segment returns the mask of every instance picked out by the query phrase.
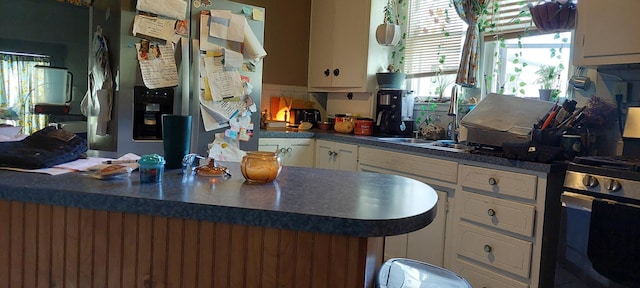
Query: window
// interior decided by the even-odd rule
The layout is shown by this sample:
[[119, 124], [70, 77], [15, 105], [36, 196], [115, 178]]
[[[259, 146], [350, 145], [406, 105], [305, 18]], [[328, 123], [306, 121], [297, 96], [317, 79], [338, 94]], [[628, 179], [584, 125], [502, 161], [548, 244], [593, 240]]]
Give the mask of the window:
[[[485, 93], [498, 93], [511, 94], [521, 97], [538, 97], [538, 90], [540, 85], [536, 83], [536, 72], [541, 65], [551, 65], [563, 68], [559, 88], [561, 97], [566, 95], [567, 81], [570, 70], [571, 42], [571, 32], [542, 34], [533, 25], [526, 2], [519, 0], [492, 0], [499, 1], [498, 9], [488, 16], [487, 21], [495, 25], [482, 32], [484, 38], [480, 48], [479, 70], [483, 75], [478, 75], [479, 83]], [[408, 74], [407, 89], [414, 90], [416, 96], [436, 98], [442, 90], [444, 98], [450, 97], [450, 88], [455, 79], [459, 63], [460, 54], [466, 31], [466, 25], [460, 18], [449, 0], [409, 0], [407, 15], [407, 33], [404, 71]]]
[[37, 72], [36, 65], [50, 66], [50, 58], [45, 56], [8, 53], [0, 51], [0, 120], [5, 123], [15, 126], [23, 126], [23, 134], [29, 134], [42, 128], [46, 125], [46, 115], [31, 114], [32, 101], [35, 97], [34, 92], [37, 85], [43, 82], [44, 72]]
[[558, 83], [552, 87], [560, 90], [560, 96], [566, 96], [567, 84], [570, 63], [571, 31], [562, 33], [545, 34], [505, 40], [502, 45], [499, 40], [485, 43], [485, 75], [487, 75], [485, 83], [489, 87], [488, 91], [525, 97], [538, 98], [540, 85], [537, 81], [538, 76], [536, 72], [543, 65], [555, 66], [561, 72]]
[[442, 91], [447, 91], [446, 87], [450, 86], [455, 81], [455, 74], [458, 68], [461, 55], [461, 50], [467, 25], [460, 18], [449, 0], [409, 0], [408, 5], [405, 50], [404, 72], [408, 74], [408, 89], [416, 91], [416, 96], [436, 96]]

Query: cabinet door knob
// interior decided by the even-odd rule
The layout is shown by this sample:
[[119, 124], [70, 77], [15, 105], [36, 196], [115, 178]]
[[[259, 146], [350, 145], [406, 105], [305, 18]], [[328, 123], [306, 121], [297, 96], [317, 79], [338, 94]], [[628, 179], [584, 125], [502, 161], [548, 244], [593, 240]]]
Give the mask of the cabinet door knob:
[[327, 69], [324, 71], [324, 75], [327, 76], [331, 75], [330, 74], [330, 70], [328, 69]]
[[494, 210], [490, 208], [487, 212], [489, 216], [495, 216], [496, 214], [495, 210]]
[[489, 245], [485, 244], [483, 248], [485, 252], [490, 253], [492, 252], [492, 247]]
[[288, 153], [292, 152], [292, 148], [290, 147], [288, 147], [286, 151], [288, 152], [286, 153]]
[[284, 148], [280, 148], [280, 153], [284, 153], [283, 154], [287, 152], [288, 151]]
[[340, 70], [336, 68], [336, 69], [333, 70], [334, 77], [335, 76], [339, 76], [340, 72]]
[[499, 181], [495, 178], [492, 177], [488, 179], [488, 183], [491, 185], [496, 185], [498, 182]]

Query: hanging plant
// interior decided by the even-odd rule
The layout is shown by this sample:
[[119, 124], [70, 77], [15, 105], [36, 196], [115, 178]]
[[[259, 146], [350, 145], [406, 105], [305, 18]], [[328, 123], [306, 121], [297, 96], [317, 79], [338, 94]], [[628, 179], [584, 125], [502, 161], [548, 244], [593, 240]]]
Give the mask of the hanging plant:
[[383, 23], [378, 26], [376, 30], [376, 39], [379, 44], [385, 46], [394, 46], [398, 44], [401, 38], [402, 31], [398, 21], [397, 6], [396, 0], [388, 0], [383, 10], [384, 14], [384, 18]]
[[550, 1], [540, 1], [536, 4], [529, 3], [528, 6], [534, 23], [538, 30], [545, 32], [560, 32], [573, 30], [575, 26], [577, 3], [575, 0], [552, 0]]

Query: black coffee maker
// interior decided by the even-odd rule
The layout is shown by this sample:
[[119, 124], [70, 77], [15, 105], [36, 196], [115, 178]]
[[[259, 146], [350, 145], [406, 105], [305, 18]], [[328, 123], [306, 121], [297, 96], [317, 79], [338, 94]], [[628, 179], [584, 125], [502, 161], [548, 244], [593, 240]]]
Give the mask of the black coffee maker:
[[374, 135], [378, 136], [401, 137], [413, 137], [414, 123], [412, 117], [413, 107], [413, 101], [409, 101], [412, 93], [411, 91], [403, 90], [398, 90], [385, 89], [377, 91], [377, 99], [374, 130]]

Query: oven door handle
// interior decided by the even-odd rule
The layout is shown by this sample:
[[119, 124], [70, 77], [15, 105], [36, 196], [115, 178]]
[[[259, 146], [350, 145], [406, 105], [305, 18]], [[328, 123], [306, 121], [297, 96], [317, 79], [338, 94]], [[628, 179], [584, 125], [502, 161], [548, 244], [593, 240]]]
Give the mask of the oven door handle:
[[592, 203], [595, 198], [591, 196], [570, 192], [564, 191], [561, 196], [562, 206], [568, 208], [576, 209], [591, 212], [592, 207]]

